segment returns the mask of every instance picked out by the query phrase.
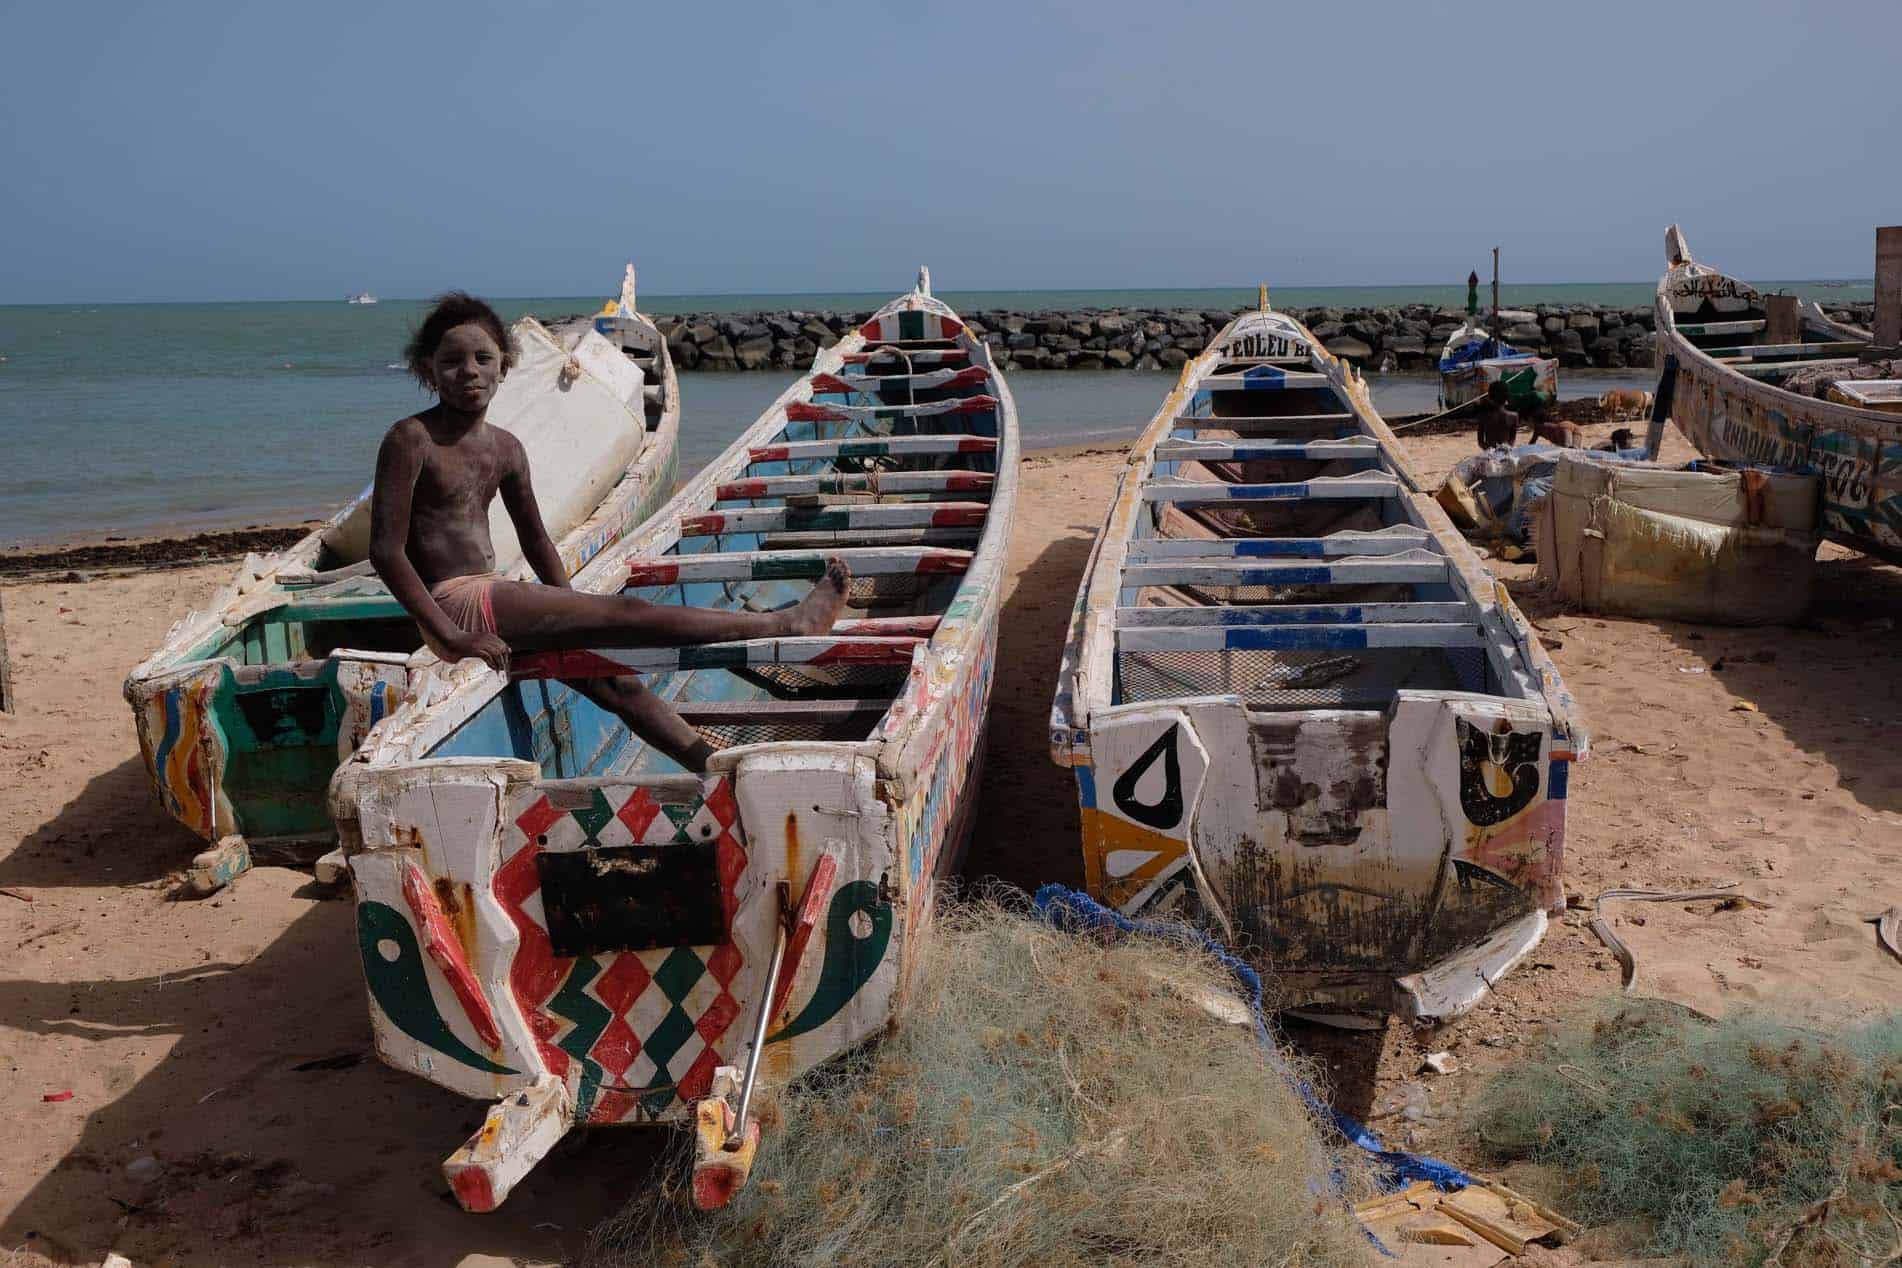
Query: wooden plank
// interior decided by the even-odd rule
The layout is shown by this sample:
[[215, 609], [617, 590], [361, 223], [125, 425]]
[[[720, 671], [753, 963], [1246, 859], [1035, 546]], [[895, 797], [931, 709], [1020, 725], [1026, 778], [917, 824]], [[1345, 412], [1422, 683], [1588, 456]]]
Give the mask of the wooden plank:
[[992, 413], [999, 407], [997, 399], [987, 394], [924, 403], [903, 405], [851, 405], [827, 402], [795, 401], [785, 406], [785, 415], [789, 422], [843, 422]]
[[940, 548], [880, 547], [843, 549], [828, 553], [735, 552], [683, 555], [629, 561], [629, 586], [666, 586], [683, 582], [797, 579], [816, 579], [824, 574], [827, 559], [834, 556], [845, 562], [855, 576], [962, 574], [968, 567], [972, 556], [970, 551]]
[[1419, 551], [1383, 558], [1348, 559], [1331, 563], [1265, 562], [1234, 560], [1178, 560], [1126, 565], [1121, 578], [1124, 587], [1195, 585], [1234, 586], [1323, 585], [1444, 582], [1449, 574], [1446, 557]]
[[1380, 444], [1372, 436], [1354, 436], [1344, 438], [1288, 443], [1251, 444], [1246, 442], [1218, 440], [1167, 440], [1156, 444], [1155, 455], [1157, 461], [1247, 461], [1365, 459], [1378, 458], [1382, 452]]
[[1145, 501], [1184, 504], [1202, 504], [1239, 501], [1325, 500], [1359, 498], [1398, 498], [1401, 487], [1396, 477], [1383, 473], [1317, 478], [1299, 482], [1256, 484], [1216, 482], [1201, 482], [1158, 479], [1143, 485], [1142, 496]]
[[906, 387], [910, 390], [985, 386], [990, 378], [987, 370], [977, 366], [890, 375], [838, 375], [822, 372], [811, 376], [809, 382], [813, 393], [871, 393], [886, 387]]
[[1868, 345], [1858, 341], [1830, 341], [1748, 345], [1701, 349], [1714, 359], [1725, 360], [1735, 358], [1752, 361], [1780, 358], [1814, 358], [1856, 353]]
[[998, 445], [997, 438], [968, 434], [942, 434], [791, 442], [748, 448], [749, 462], [756, 463], [815, 459], [926, 455], [994, 453]]
[[1121, 607], [1115, 610], [1117, 630], [1151, 627], [1182, 627], [1208, 625], [1247, 626], [1272, 626], [1415, 622], [1456, 622], [1471, 618], [1474, 610], [1460, 602], [1402, 602], [1394, 603], [1291, 605], [1220, 605]]
[[292, 601], [265, 614], [270, 620], [286, 622], [384, 620], [404, 618], [409, 615], [399, 601], [388, 595], [352, 595], [331, 598], [315, 597]]
[[571, 679], [621, 676], [626, 674], [681, 672], [705, 669], [740, 669], [762, 665], [909, 665], [913, 650], [926, 644], [922, 637], [869, 637], [841, 638], [829, 636], [768, 638], [672, 647], [611, 648], [605, 647], [520, 653], [510, 659], [510, 681], [549, 678]]
[[1279, 651], [1344, 650], [1421, 647], [1458, 648], [1483, 646], [1482, 636], [1475, 624], [1408, 622], [1389, 624], [1255, 626], [1137, 627], [1119, 631], [1119, 647], [1126, 652], [1157, 652], [1267, 650]]
[[1211, 374], [1195, 382], [1194, 387], [1197, 391], [1223, 392], [1228, 391], [1264, 391], [1329, 389], [1332, 385], [1325, 374], [1281, 371], [1263, 367], [1235, 375]]
[[1178, 415], [1174, 421], [1176, 427], [1196, 430], [1242, 430], [1249, 425], [1316, 425], [1328, 423], [1356, 423], [1356, 415], [1351, 412], [1331, 412], [1314, 414], [1275, 416], [1245, 416], [1223, 417], [1188, 415]]
[[968, 349], [954, 348], [918, 349], [901, 358], [896, 353], [877, 348], [845, 353], [842, 358], [845, 364], [861, 365], [876, 361], [891, 361], [900, 365], [908, 361], [913, 365], [938, 365], [968, 361], [971, 355]]
[[987, 472], [945, 471], [907, 472], [880, 472], [758, 477], [730, 481], [716, 486], [715, 501], [731, 501], [809, 495], [950, 493], [988, 494], [994, 486], [996, 476]]
[[965, 502], [918, 502], [810, 507], [769, 507], [705, 513], [681, 517], [678, 530], [683, 537], [738, 533], [871, 530], [897, 528], [981, 528], [989, 511], [988, 504]]
[[755, 700], [704, 702], [670, 702], [682, 718], [694, 726], [765, 725], [776, 723], [837, 723], [861, 718], [869, 723], [886, 713], [894, 702], [890, 697], [865, 699]]
[[1766, 319], [1756, 319], [1726, 322], [1680, 323], [1675, 328], [1679, 334], [1691, 338], [1760, 332], [1766, 328]]
[[1831, 358], [1750, 363], [1752, 362], [1727, 363], [1731, 369], [1750, 378], [1767, 378], [1799, 368], [1849, 368], [1859, 364], [1858, 358]]
[[834, 553], [840, 547], [929, 546], [968, 549], [975, 547], [982, 535], [979, 529], [927, 529], [915, 529], [791, 532], [762, 535], [760, 542], [761, 551], [806, 551], [819, 550]]
[[1191, 558], [1259, 558], [1292, 557], [1314, 558], [1333, 556], [1388, 554], [1429, 547], [1433, 539], [1425, 530], [1408, 526], [1398, 526], [1376, 531], [1343, 531], [1319, 537], [1241, 538], [1138, 538], [1131, 541], [1127, 557], [1131, 562]]

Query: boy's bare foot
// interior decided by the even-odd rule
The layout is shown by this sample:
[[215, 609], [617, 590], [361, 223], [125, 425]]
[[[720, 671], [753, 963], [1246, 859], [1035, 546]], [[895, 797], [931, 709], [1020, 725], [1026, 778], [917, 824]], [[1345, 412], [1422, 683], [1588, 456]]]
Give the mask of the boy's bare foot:
[[825, 573], [814, 585], [810, 593], [786, 613], [788, 634], [795, 636], [811, 636], [828, 633], [844, 606], [851, 575], [848, 567], [840, 558], [828, 559]]

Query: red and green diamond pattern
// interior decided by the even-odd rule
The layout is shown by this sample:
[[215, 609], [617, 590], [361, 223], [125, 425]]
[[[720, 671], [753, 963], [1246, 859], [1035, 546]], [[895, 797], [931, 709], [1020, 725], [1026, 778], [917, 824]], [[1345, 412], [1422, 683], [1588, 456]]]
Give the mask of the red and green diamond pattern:
[[504, 838], [505, 861], [496, 871], [492, 890], [515, 926], [520, 940], [510, 970], [510, 986], [548, 1071], [564, 1078], [577, 1065], [577, 1120], [608, 1124], [682, 1114], [688, 1104], [707, 1095], [714, 1069], [725, 1062], [719, 1047], [741, 1007], [729, 989], [747, 958], [742, 944], [731, 940], [715, 948], [677, 947], [566, 958], [554, 955], [546, 929], [535, 857], [544, 849], [562, 851], [603, 846], [715, 841], [726, 924], [733, 931], [737, 906], [736, 885], [748, 861], [729, 780], [707, 780], [700, 798], [691, 804], [658, 803], [644, 787], [595, 789], [587, 806], [561, 809], [542, 796], [514, 822], [521, 839]]

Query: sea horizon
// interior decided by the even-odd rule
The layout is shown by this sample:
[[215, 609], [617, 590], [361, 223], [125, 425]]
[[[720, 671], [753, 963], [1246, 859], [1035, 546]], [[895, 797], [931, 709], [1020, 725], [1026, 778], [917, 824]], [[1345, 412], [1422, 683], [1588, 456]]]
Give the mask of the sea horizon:
[[[1252, 306], [1258, 297], [1256, 284], [1228, 287], [1086, 287], [934, 289], [934, 293], [956, 308], [1026, 310], [1072, 308]], [[639, 308], [652, 315], [701, 312], [873, 309], [902, 291], [896, 288], [888, 291], [800, 291], [778, 292], [704, 291], [638, 294]], [[1279, 307], [1380, 307], [1414, 303], [1465, 305], [1465, 282], [1269, 286], [1272, 303]], [[1656, 278], [1625, 281], [1501, 281], [1501, 306], [1554, 303], [1648, 304], [1655, 293]], [[273, 306], [347, 304], [351, 291], [331, 296], [254, 299], [83, 299], [0, 303], [0, 310]], [[1785, 289], [1824, 301], [1867, 302], [1873, 298], [1873, 277], [1745, 279], [1766, 292]], [[490, 301], [511, 306], [576, 305], [589, 309], [613, 294], [607, 291], [597, 294], [484, 294]], [[434, 295], [379, 295], [374, 306], [427, 304]], [[1481, 302], [1490, 301], [1490, 282], [1481, 281]]]

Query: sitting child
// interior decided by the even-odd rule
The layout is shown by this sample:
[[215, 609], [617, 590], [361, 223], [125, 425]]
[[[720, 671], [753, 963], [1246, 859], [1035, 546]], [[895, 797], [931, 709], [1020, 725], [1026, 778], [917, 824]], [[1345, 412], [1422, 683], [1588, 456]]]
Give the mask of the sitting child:
[[[603, 595], [574, 592], [536, 504], [526, 452], [515, 436], [486, 422], [486, 412], [515, 355], [507, 329], [488, 304], [463, 292], [440, 296], [405, 350], [409, 370], [439, 398], [436, 404], [392, 425], [379, 449], [372, 498], [371, 561], [391, 593], [414, 618], [428, 647], [447, 662], [475, 656], [504, 671], [511, 650], [577, 646], [678, 646], [754, 638], [825, 633], [843, 608], [850, 572], [837, 558], [803, 601], [784, 610], [762, 613], [655, 604], [624, 594]], [[568, 685], [618, 715], [634, 733], [693, 771], [703, 770], [712, 749], [671, 707], [631, 676], [571, 681]], [[499, 492], [539, 584], [510, 580], [496, 572], [487, 511]]]

